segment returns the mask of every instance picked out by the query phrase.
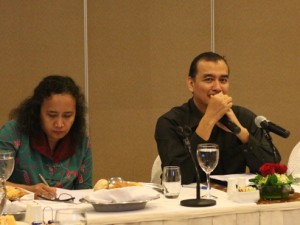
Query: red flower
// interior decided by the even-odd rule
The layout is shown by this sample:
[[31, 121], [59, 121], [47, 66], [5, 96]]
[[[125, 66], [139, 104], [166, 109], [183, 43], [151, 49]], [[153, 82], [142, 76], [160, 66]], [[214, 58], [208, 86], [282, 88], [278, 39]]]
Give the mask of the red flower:
[[276, 165], [275, 169], [276, 173], [281, 174], [283, 174], [287, 172], [287, 166], [282, 164], [278, 164], [280, 163], [276, 164]]
[[275, 168], [273, 163], [266, 163], [262, 165], [259, 170], [262, 175], [263, 176], [267, 176], [275, 173]]
[[262, 165], [259, 170], [262, 175], [262, 176], [266, 177], [265, 176], [271, 175], [275, 173], [282, 174], [286, 173], [287, 169], [287, 166], [282, 164], [276, 163], [266, 163]]

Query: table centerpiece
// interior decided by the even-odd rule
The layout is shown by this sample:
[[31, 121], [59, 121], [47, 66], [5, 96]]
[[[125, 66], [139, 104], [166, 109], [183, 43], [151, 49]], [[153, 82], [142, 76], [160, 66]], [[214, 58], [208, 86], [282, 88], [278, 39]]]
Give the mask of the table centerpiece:
[[260, 174], [258, 174], [253, 178], [248, 181], [252, 182], [259, 189], [260, 195], [260, 199], [263, 200], [274, 200], [287, 199], [291, 190], [291, 184], [295, 184], [295, 180], [291, 174], [289, 175], [286, 174], [287, 170], [287, 166], [283, 164], [277, 163], [266, 163], [261, 166], [259, 170]]

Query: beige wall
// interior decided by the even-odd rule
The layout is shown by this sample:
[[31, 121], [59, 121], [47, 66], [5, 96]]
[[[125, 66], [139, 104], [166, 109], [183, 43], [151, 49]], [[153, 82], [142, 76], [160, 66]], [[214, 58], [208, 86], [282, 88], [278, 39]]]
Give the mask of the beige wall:
[[[173, 106], [182, 104], [190, 96], [185, 86], [185, 80], [191, 60], [200, 52], [210, 50], [210, 1], [204, 0], [87, 0], [88, 43], [89, 107], [90, 131], [93, 144], [94, 164], [94, 179], [115, 176], [121, 176], [129, 180], [149, 181], [152, 163], [157, 154], [154, 138], [154, 129], [157, 118]], [[290, 130], [292, 134], [287, 140], [273, 135], [274, 142], [282, 154], [285, 164], [293, 146], [299, 141], [300, 128], [298, 124], [300, 120], [300, 112], [298, 90], [300, 79], [297, 75], [299, 55], [299, 30], [298, 26], [300, 5], [299, 0], [279, 1], [268, 0], [240, 1], [231, 0], [221, 1], [215, 0], [215, 51], [226, 55], [231, 67], [231, 92], [235, 103], [245, 106]], [[28, 1], [14, 0], [8, 1], [0, 0], [0, 30], [1, 36], [0, 51], [0, 102], [0, 124], [4, 123], [10, 110], [31, 93], [33, 89], [43, 76], [54, 73], [71, 75], [84, 88], [85, 65], [84, 52], [84, 0], [32, 0]]]

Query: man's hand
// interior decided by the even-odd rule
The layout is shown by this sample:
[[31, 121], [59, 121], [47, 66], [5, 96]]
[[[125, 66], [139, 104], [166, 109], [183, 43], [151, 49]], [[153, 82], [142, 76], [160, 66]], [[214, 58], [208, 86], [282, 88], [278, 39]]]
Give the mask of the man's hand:
[[245, 144], [246, 143], [248, 143], [249, 139], [249, 132], [246, 128], [242, 126], [240, 122], [237, 118], [233, 111], [232, 110], [231, 108], [226, 114], [231, 121], [241, 128], [241, 132], [235, 135], [240, 139], [241, 142]]
[[211, 96], [210, 100], [204, 115], [206, 119], [207, 119], [214, 122], [215, 125], [231, 108], [233, 104], [232, 102], [232, 98], [231, 97], [220, 92], [221, 93], [216, 94]]
[[196, 132], [202, 139], [207, 140], [208, 140], [211, 134], [213, 127], [217, 124], [219, 124], [219, 127], [227, 131], [229, 131], [226, 127], [222, 125], [219, 121], [231, 108], [233, 104], [232, 102], [232, 98], [231, 97], [220, 92], [220, 93], [211, 96], [210, 100], [203, 117], [202, 118], [199, 123], [198, 127], [196, 128]]

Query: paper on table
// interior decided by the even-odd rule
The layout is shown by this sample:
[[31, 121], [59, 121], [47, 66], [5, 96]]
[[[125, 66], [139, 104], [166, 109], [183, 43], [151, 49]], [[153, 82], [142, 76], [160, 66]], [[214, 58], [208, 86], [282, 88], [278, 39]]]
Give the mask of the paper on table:
[[85, 203], [82, 203], [78, 200], [82, 198], [93, 191], [92, 189], [75, 190], [71, 190], [59, 188], [57, 188], [57, 197], [61, 194], [68, 194], [74, 197], [75, 197], [74, 202], [61, 202], [49, 200], [43, 200], [45, 199], [37, 200], [33, 200], [38, 203], [42, 206], [42, 208], [48, 213], [46, 214], [51, 213], [52, 210], [64, 209], [71, 208], [78, 208], [82, 209], [87, 210], [91, 209], [93, 207], [89, 204]]
[[57, 191], [57, 197], [61, 194], [65, 194], [65, 193], [70, 195], [74, 197], [75, 197], [74, 202], [75, 203], [80, 203], [80, 201], [79, 200], [90, 193], [94, 192], [93, 191], [92, 189], [74, 190], [62, 189], [63, 188], [58, 188], [56, 189]]
[[211, 175], [210, 178], [213, 179], [222, 181], [226, 181], [226, 183], [229, 178], [238, 178], [242, 177], [246, 179], [246, 185], [250, 185], [252, 183], [248, 181], [250, 180], [249, 179], [253, 178], [257, 175], [253, 174], [228, 174], [226, 175]]

